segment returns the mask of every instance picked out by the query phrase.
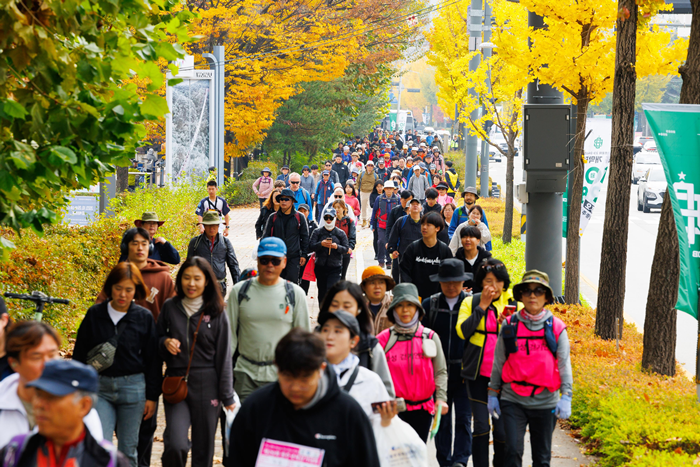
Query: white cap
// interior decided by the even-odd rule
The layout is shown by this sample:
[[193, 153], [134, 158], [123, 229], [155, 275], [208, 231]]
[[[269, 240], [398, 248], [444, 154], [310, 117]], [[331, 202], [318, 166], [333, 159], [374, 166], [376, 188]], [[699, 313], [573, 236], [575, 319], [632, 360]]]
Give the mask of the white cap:
[[396, 187], [393, 181], [389, 180], [384, 183], [384, 188], [393, 188], [395, 189]]
[[372, 160], [368, 161], [365, 165], [367, 166], [371, 165], [374, 166], [374, 162]]
[[419, 145], [419, 147], [426, 147], [426, 144], [423, 142], [422, 141]]
[[349, 151], [349, 146], [344, 146], [343, 149], [345, 151]]

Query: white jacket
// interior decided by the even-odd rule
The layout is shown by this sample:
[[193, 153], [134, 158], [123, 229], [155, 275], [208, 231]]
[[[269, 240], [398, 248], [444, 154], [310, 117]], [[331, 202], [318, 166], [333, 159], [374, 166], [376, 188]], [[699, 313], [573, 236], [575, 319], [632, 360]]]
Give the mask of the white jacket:
[[[358, 374], [348, 394], [354, 398], [360, 405], [370, 419], [381, 418], [381, 416], [372, 412], [371, 404], [377, 402], [383, 402], [392, 400], [387, 391], [384, 383], [379, 375], [368, 369], [360, 366]], [[342, 376], [338, 378], [339, 385], [342, 389], [347, 384], [355, 368], [346, 371]]]
[[[15, 373], [9, 376], [0, 382], [0, 448], [4, 447], [14, 436], [25, 433], [30, 431], [25, 409], [17, 393], [19, 379], [19, 375]], [[103, 431], [100, 419], [94, 407], [83, 420], [94, 439], [99, 442], [103, 440]]]
[[[461, 240], [461, 233], [462, 229], [468, 225], [468, 221], [465, 221], [456, 228], [451, 240], [449, 246], [453, 254], [456, 255], [457, 250], [462, 247]], [[483, 222], [479, 222], [479, 223], [476, 227], [480, 230], [481, 236], [479, 246], [483, 247], [491, 240], [491, 236], [490, 232], [488, 228]]]

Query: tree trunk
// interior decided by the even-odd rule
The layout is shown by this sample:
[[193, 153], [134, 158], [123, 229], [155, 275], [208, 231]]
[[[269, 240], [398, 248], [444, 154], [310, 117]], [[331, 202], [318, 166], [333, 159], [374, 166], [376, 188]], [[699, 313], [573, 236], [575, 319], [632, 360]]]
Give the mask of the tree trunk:
[[614, 339], [616, 318], [622, 323], [625, 292], [630, 193], [633, 150], [634, 111], [636, 88], [636, 52], [637, 6], [634, 0], [618, 0], [619, 10], [630, 12], [627, 20], [622, 14], [617, 21], [616, 58], [614, 78], [610, 168], [599, 278], [599, 291], [597, 304], [595, 334], [604, 339]]
[[129, 175], [128, 173], [129, 167], [117, 167], [116, 174], [116, 193], [120, 193], [128, 190], [128, 179]]
[[505, 192], [506, 191], [504, 226], [502, 236], [502, 242], [505, 244], [510, 243], [512, 239], [513, 217], [513, 211], [514, 207], [513, 194], [514, 164], [514, 152], [509, 148], [507, 155], [506, 182]]
[[569, 304], [579, 304], [580, 266], [579, 262], [580, 234], [580, 224], [583, 182], [585, 168], [583, 160], [586, 125], [586, 116], [589, 100], [587, 88], [582, 87], [577, 96], [577, 110], [576, 131], [574, 147], [574, 167], [569, 176], [573, 178], [570, 186], [571, 192], [567, 194], [569, 213], [567, 219], [567, 225], [565, 283], [565, 302]]
[[669, 196], [665, 195], [663, 202], [656, 243], [654, 259], [651, 271], [651, 278], [646, 307], [646, 314], [644, 328], [642, 367], [664, 375], [674, 376], [676, 365], [675, 357], [677, 312], [674, 308], [677, 299], [679, 284], [680, 265], [679, 260], [679, 245], [675, 222]]
[[[675, 375], [675, 349], [677, 312], [674, 308], [677, 298], [680, 272], [679, 259], [679, 247], [676, 226], [668, 193], [664, 198], [651, 273], [655, 285], [649, 289], [646, 310], [644, 333], [644, 347], [641, 367], [666, 375]], [[687, 59], [679, 69], [683, 81], [680, 97], [680, 104], [700, 104], [700, 0], [690, 0], [693, 12]]]

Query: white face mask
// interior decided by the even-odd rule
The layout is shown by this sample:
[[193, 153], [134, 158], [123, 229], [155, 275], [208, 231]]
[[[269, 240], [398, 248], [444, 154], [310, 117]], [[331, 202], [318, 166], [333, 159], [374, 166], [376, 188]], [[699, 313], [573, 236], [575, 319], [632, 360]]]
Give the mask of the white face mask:
[[334, 229], [336, 224], [336, 220], [335, 218], [331, 221], [324, 221], [324, 227], [328, 230], [330, 231]]

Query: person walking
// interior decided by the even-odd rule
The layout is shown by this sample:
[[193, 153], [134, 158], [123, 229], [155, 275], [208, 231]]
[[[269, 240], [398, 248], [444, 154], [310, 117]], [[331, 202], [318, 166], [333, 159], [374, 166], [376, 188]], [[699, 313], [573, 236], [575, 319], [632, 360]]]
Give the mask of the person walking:
[[197, 256], [202, 258], [209, 262], [215, 274], [215, 275], [223, 297], [227, 292], [227, 280], [226, 269], [227, 265], [232, 278], [233, 286], [237, 282], [240, 272], [237, 258], [233, 247], [229, 239], [218, 233], [221, 221], [218, 215], [213, 212], [206, 212], [202, 222], [205, 227], [205, 233], [191, 239], [188, 246], [188, 250], [187, 259]]
[[[59, 358], [61, 343], [58, 333], [50, 326], [44, 322], [30, 321], [21, 321], [12, 325], [7, 333], [5, 346], [9, 364], [14, 372], [0, 382], [0, 428], [0, 448], [4, 447], [16, 436], [34, 430], [37, 424], [32, 402], [36, 391], [27, 385], [41, 376], [47, 362]], [[103, 428], [97, 411], [93, 408], [84, 417], [84, 423], [94, 439], [99, 442], [103, 440]]]
[[348, 207], [342, 199], [336, 199], [333, 203], [332, 207], [336, 210], [337, 218], [336, 226], [346, 234], [348, 241], [348, 250], [342, 257], [342, 267], [341, 280], [345, 280], [352, 255], [356, 245], [356, 227], [355, 223], [351, 217], [349, 212]]
[[269, 217], [279, 209], [279, 204], [278, 197], [282, 190], [282, 188], [275, 188], [270, 195], [261, 208], [258, 218], [255, 224], [256, 234], [256, 240], [261, 240], [265, 226]]
[[290, 170], [288, 166], [284, 165], [281, 169], [281, 173], [277, 176], [276, 180], [281, 181], [284, 183], [284, 188], [289, 188], [290, 185], [289, 180], [289, 174]]
[[[302, 173], [300, 177], [300, 187], [305, 189], [311, 197], [313, 195], [317, 182], [312, 174], [310, 169], [308, 165], [304, 165], [302, 169]], [[309, 203], [309, 206], [312, 206], [312, 203]]]
[[343, 231], [336, 226], [336, 209], [330, 208], [324, 211], [323, 216], [323, 222], [317, 230], [313, 232], [310, 242], [310, 249], [316, 253], [315, 274], [316, 274], [318, 291], [318, 300], [319, 304], [322, 302], [323, 298], [330, 287], [340, 280], [342, 269], [342, 256], [347, 253], [349, 246], [347, 237]]
[[201, 200], [195, 212], [197, 216], [200, 233], [204, 233], [204, 227], [202, 224], [203, 217], [206, 212], [214, 211], [225, 220], [220, 227], [220, 231], [224, 236], [228, 236], [230, 220], [230, 209], [225, 199], [217, 195], [218, 189], [217, 183], [214, 179], [207, 182], [207, 187], [208, 197]]
[[438, 463], [442, 467], [466, 467], [471, 454], [471, 408], [465, 383], [460, 373], [464, 346], [464, 341], [457, 335], [456, 325], [461, 303], [467, 295], [462, 289], [462, 283], [473, 275], [465, 273], [462, 261], [452, 258], [441, 261], [438, 273], [430, 276], [431, 280], [440, 284], [441, 291], [423, 299], [422, 303], [425, 313], [421, 323], [436, 332], [440, 337], [446, 361], [448, 373], [447, 394], [446, 402], [449, 409], [453, 411], [455, 421], [454, 438], [453, 443], [452, 416], [442, 418], [435, 439]]
[[[195, 256], [187, 259], [178, 272], [176, 280], [177, 295], [166, 302], [157, 323], [159, 339], [159, 353], [165, 363], [164, 402], [166, 425], [163, 437], [164, 447], [162, 458], [163, 466], [185, 467], [191, 448], [191, 466], [196, 467], [212, 466], [213, 462], [216, 428], [222, 406], [228, 410], [233, 410], [234, 404], [230, 342], [230, 327], [224, 309], [224, 303], [213, 269], [205, 259]], [[178, 384], [186, 384], [186, 392], [180, 396], [167, 394], [171, 389], [168, 378], [185, 377]], [[191, 442], [187, 437], [191, 427]]]
[[368, 418], [358, 403], [340, 388], [336, 374], [326, 363], [326, 346], [320, 337], [302, 329], [295, 328], [281, 339], [274, 350], [274, 361], [277, 372], [276, 381], [257, 391], [243, 404], [233, 423], [231, 431], [231, 451], [235, 453], [233, 467], [254, 467], [266, 461], [259, 458], [280, 443], [292, 443], [306, 447], [310, 455], [316, 455], [320, 466], [321, 454], [324, 467], [380, 467], [377, 448], [371, 425]]
[[387, 253], [386, 246], [388, 238], [387, 233], [387, 223], [388, 217], [393, 208], [399, 204], [399, 198], [394, 194], [395, 186], [393, 182], [389, 181], [384, 184], [384, 193], [376, 199], [373, 205], [373, 209], [371, 217], [371, 229], [377, 233], [377, 257], [380, 268], [388, 267], [391, 270], [391, 259]]
[[421, 217], [420, 224], [422, 238], [409, 245], [400, 257], [401, 277], [401, 283], [408, 282], [415, 284], [422, 299], [440, 291], [439, 285], [429, 279], [429, 275], [438, 273], [440, 261], [453, 257], [452, 252], [446, 244], [438, 239], [439, 231], [445, 228], [441, 215], [436, 212], [431, 212]]
[[533, 467], [549, 467], [551, 460], [552, 437], [557, 418], [565, 420], [570, 417], [573, 392], [573, 380], [570, 357], [570, 346], [565, 324], [544, 306], [554, 303], [554, 295], [547, 274], [536, 270], [526, 271], [521, 282], [513, 288], [513, 297], [525, 306], [516, 314], [506, 319], [503, 328], [509, 327], [509, 333], [502, 332], [497, 340], [488, 396], [488, 410], [491, 415], [501, 415], [505, 430], [505, 467], [521, 467], [524, 449], [524, 436], [529, 426]]
[[305, 265], [309, 248], [309, 238], [308, 225], [301, 216], [294, 208], [294, 192], [289, 189], [284, 189], [277, 198], [280, 205], [279, 210], [268, 218], [262, 238], [275, 237], [280, 238], [285, 242], [287, 259], [286, 265], [281, 277], [296, 284], [300, 275], [300, 267]]
[[444, 208], [447, 204], [454, 203], [453, 196], [449, 195], [448, 192], [449, 188], [448, 184], [444, 181], [440, 181], [435, 187], [438, 192], [438, 196], [437, 201], [440, 206]]
[[367, 227], [369, 223], [368, 220], [369, 210], [371, 209], [370, 198], [371, 193], [375, 188], [375, 184], [378, 179], [374, 171], [374, 162], [371, 160], [366, 163], [364, 171], [359, 175], [357, 184], [360, 192], [361, 214], [360, 222], [362, 227]]
[[448, 203], [443, 206], [443, 207], [441, 211], [442, 216], [445, 221], [445, 226], [449, 226], [450, 223], [456, 209], [456, 206], [452, 203]]
[[387, 250], [393, 260], [397, 260], [397, 264], [393, 265], [392, 270], [392, 276], [397, 282], [401, 282], [401, 272], [400, 265], [402, 260], [402, 256], [410, 244], [422, 238], [420, 221], [422, 208], [421, 202], [416, 198], [411, 198], [408, 204], [409, 208], [407, 214], [396, 221], [390, 233], [387, 243]]
[[486, 224], [480, 220], [485, 217], [483, 209], [478, 205], [473, 205], [469, 211], [469, 219], [458, 226], [453, 235], [449, 243], [450, 247], [455, 254], [461, 243], [461, 230], [469, 226], [476, 227], [480, 232], [479, 246], [485, 249], [485, 247], [491, 240], [491, 234]]
[[[337, 182], [344, 186], [346, 182], [350, 177], [350, 173], [347, 165], [343, 161], [343, 154], [335, 154], [334, 159], [334, 163], [330, 168], [338, 174], [338, 178]], [[350, 157], [348, 152], [348, 162]]]
[[[481, 232], [477, 227], [471, 226], [466, 226], [465, 228], [461, 228], [459, 232], [461, 242], [461, 246], [457, 250], [454, 257], [463, 262], [465, 271], [469, 273], [475, 274], [477, 270], [485, 259], [492, 257], [492, 254], [480, 246], [481, 240]], [[464, 282], [463, 286], [469, 292], [476, 293], [481, 292], [481, 285], [476, 283], [471, 279]]]
[[391, 257], [391, 252], [388, 248], [389, 240], [394, 225], [398, 219], [406, 215], [409, 209], [409, 203], [413, 196], [409, 190], [404, 190], [400, 192], [399, 199], [399, 204], [392, 209], [387, 217], [386, 236], [386, 243], [387, 253], [392, 263], [392, 276], [397, 283], [400, 279], [399, 275], [400, 273], [399, 262], [398, 258]]
[[333, 195], [334, 185], [330, 178], [330, 170], [324, 170], [322, 174], [322, 178], [317, 185], [315, 192], [316, 210], [316, 220], [320, 225], [321, 215], [324, 208]]
[[257, 250], [257, 276], [237, 284], [233, 288], [228, 302], [226, 311], [231, 328], [230, 352], [234, 357], [234, 389], [243, 402], [257, 389], [276, 380], [276, 374], [274, 366], [274, 349], [282, 337], [294, 327], [300, 327], [311, 330], [308, 307], [305, 292], [298, 286], [280, 277], [286, 266], [286, 245], [280, 238], [268, 237], [260, 241]]
[[301, 187], [301, 177], [298, 173], [294, 172], [290, 174], [290, 189], [294, 196], [294, 208], [297, 209], [300, 204], [306, 204], [311, 205], [312, 203], [311, 195], [309, 193], [305, 188]]
[[[134, 220], [134, 226], [144, 228], [149, 234], [151, 243], [154, 247], [150, 249], [149, 258], [167, 263], [176, 265], [180, 263], [180, 256], [178, 251], [163, 236], [157, 236], [158, 230], [166, 221], [160, 221], [156, 212], [144, 212], [140, 219]], [[127, 260], [127, 254], [124, 253], [120, 255], [119, 262]]]
[[[474, 282], [480, 286], [482, 291], [464, 299], [460, 307], [456, 330], [459, 337], [465, 341], [461, 375], [467, 382], [467, 387], [473, 415], [472, 459], [475, 467], [489, 467], [489, 432], [488, 387], [491, 376], [497, 339], [504, 318], [508, 313], [505, 306], [518, 306], [509, 288], [510, 280], [505, 264], [494, 258], [489, 258], [481, 263], [474, 275]], [[505, 436], [503, 418], [491, 416], [493, 431], [493, 467], [501, 467], [505, 465]]]
[[[371, 228], [372, 222], [371, 214], [372, 208], [377, 199], [383, 194], [383, 190], [384, 182], [381, 180], [377, 180], [375, 183], [374, 189], [370, 195], [370, 216], [369, 220]], [[372, 229], [373, 237], [373, 249], [375, 254], [374, 259], [376, 262], [378, 259], [378, 232], [376, 229]]]
[[387, 392], [393, 397], [395, 396], [394, 386], [383, 349], [374, 334], [373, 319], [363, 295], [362, 290], [357, 284], [347, 281], [339, 281], [329, 289], [319, 309], [319, 322], [327, 313], [343, 310], [351, 314], [357, 319], [360, 329], [358, 344], [354, 347], [353, 351], [359, 358], [359, 364], [363, 367], [375, 372], [380, 378], [385, 386]]
[[269, 167], [265, 167], [261, 172], [261, 176], [252, 183], [253, 190], [258, 197], [260, 204], [260, 208], [262, 208], [264, 202], [269, 196], [274, 188], [273, 184], [274, 182], [271, 176], [272, 173]]
[[375, 335], [391, 326], [387, 318], [387, 311], [391, 303], [393, 296], [391, 292], [395, 285], [394, 279], [390, 276], [386, 275], [385, 271], [379, 266], [370, 266], [363, 271], [362, 278], [361, 287], [367, 302], [367, 305], [372, 314], [374, 333]]
[[427, 177], [423, 174], [421, 174], [421, 167], [417, 164], [412, 167], [413, 174], [410, 179], [408, 183], [407, 189], [413, 193], [413, 197], [421, 201], [425, 200], [425, 193], [430, 187]]
[[[458, 208], [453, 216], [450, 224], [448, 230], [449, 237], [452, 238], [457, 227], [461, 224], [468, 221], [471, 208], [474, 206], [479, 197], [477, 191], [474, 187], [467, 187], [462, 194], [464, 205]], [[483, 211], [479, 212], [483, 215], [480, 221], [484, 223], [487, 229], [489, 228], [488, 221], [486, 215]], [[492, 251], [492, 246], [490, 241], [486, 243], [485, 247], [487, 251]]]
[[377, 337], [385, 351], [396, 392], [396, 396], [405, 399], [407, 411], [400, 413], [399, 417], [414, 428], [417, 434], [427, 443], [433, 415], [439, 410], [443, 416], [447, 414], [447, 368], [440, 338], [435, 332], [423, 326], [420, 322], [425, 313], [419, 300], [417, 287], [410, 283], [401, 283], [394, 288], [394, 296], [387, 315], [392, 327], [381, 332]]
[[348, 206], [352, 209], [354, 214], [356, 218], [359, 218], [361, 211], [360, 203], [357, 198], [357, 193], [355, 187], [355, 182], [350, 178], [345, 185], [345, 201]]
[[26, 387], [34, 392], [31, 404], [32, 412], [36, 414], [37, 430], [17, 435], [0, 450], [0, 458], [6, 467], [65, 466], [108, 467], [128, 467], [130, 462], [108, 441], [96, 439], [93, 433], [86, 427], [84, 419], [92, 410], [93, 402], [98, 389], [98, 377], [94, 369], [76, 361], [57, 359], [47, 362], [40, 377], [28, 383]]
[[[119, 440], [118, 448], [128, 459], [131, 467], [138, 467], [137, 449], [141, 419], [148, 420], [153, 416], [161, 390], [161, 362], [158, 356], [158, 339], [155, 323], [150, 311], [136, 304], [134, 300], [143, 300], [149, 293], [137, 267], [133, 263], [123, 262], [116, 265], [108, 275], [103, 287], [107, 297], [106, 301], [92, 306], [87, 312], [78, 329], [72, 359], [96, 368], [99, 375], [96, 408], [102, 423], [104, 439], [111, 440], [115, 431]], [[116, 351], [111, 359], [105, 359], [101, 354], [109, 346]]]
[[330, 180], [334, 185], [339, 182], [339, 177], [338, 173], [334, 170], [332, 168], [332, 162], [330, 161], [325, 161], [324, 164], [324, 170], [328, 170], [329, 172]]

